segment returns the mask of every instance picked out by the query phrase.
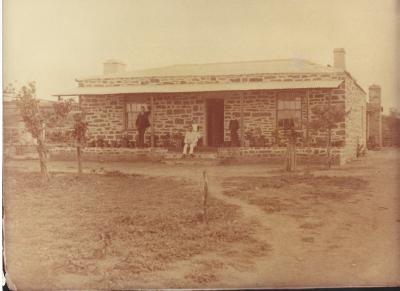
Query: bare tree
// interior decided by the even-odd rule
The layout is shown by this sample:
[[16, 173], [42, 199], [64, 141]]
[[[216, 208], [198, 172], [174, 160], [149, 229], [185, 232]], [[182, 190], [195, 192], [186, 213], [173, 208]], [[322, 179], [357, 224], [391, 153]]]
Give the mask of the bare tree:
[[297, 163], [296, 148], [297, 138], [301, 135], [295, 130], [293, 126], [292, 128], [288, 129], [285, 130], [285, 135], [287, 139], [287, 147], [285, 165], [285, 170], [288, 171], [294, 171], [296, 168]]
[[36, 87], [33, 81], [26, 86], [24, 86], [17, 92], [16, 97], [17, 106], [19, 110], [27, 130], [37, 142], [37, 150], [39, 157], [40, 168], [41, 172], [42, 182], [47, 183], [49, 180], [49, 176], [47, 166], [47, 151], [45, 135], [46, 124], [54, 124], [66, 117], [71, 108], [70, 102], [63, 102], [57, 103], [53, 108], [53, 112], [41, 110], [40, 105], [39, 107], [40, 100], [36, 98]]
[[312, 108], [313, 118], [309, 125], [311, 129], [322, 131], [326, 133], [327, 141], [326, 145], [327, 149], [327, 167], [330, 168], [332, 163], [331, 153], [332, 143], [332, 131], [339, 123], [344, 121], [345, 117], [349, 112], [346, 112], [343, 104], [328, 104], [324, 105], [316, 106]]
[[86, 135], [88, 126], [87, 122], [84, 121], [84, 114], [81, 112], [79, 112], [74, 114], [74, 120], [73, 137], [75, 138], [75, 142], [77, 150], [78, 172], [79, 175], [82, 174], [82, 155], [81, 153], [82, 149], [86, 144], [87, 139]]

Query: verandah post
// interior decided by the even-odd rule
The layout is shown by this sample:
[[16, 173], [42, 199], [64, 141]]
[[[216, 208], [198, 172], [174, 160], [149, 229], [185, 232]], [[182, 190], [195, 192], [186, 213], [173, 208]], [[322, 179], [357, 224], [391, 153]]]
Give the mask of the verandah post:
[[244, 147], [245, 143], [244, 142], [244, 118], [243, 107], [244, 103], [243, 94], [240, 94], [240, 146], [243, 147]]
[[151, 95], [151, 101], [150, 99], [151, 105], [151, 114], [150, 112], [151, 116], [151, 147], [152, 149], [155, 145], [154, 134], [154, 119], [155, 121], [154, 114], [154, 97], [155, 96]]
[[310, 108], [309, 95], [309, 91], [310, 90], [306, 89], [306, 98], [307, 114], [306, 131], [306, 146], [308, 147], [310, 142], [309, 139], [310, 139], [309, 135], [310, 135], [309, 131], [310, 113]]

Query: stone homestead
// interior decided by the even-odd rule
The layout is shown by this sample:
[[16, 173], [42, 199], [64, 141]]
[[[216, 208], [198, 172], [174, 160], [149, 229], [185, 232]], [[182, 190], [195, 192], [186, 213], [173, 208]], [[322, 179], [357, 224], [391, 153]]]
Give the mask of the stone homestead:
[[346, 70], [344, 49], [335, 49], [333, 53], [333, 65], [319, 65], [303, 59], [290, 59], [185, 65], [179, 65], [136, 71], [126, 71], [123, 63], [111, 60], [104, 63], [104, 71], [102, 75], [76, 79], [78, 87], [53, 95], [58, 96], [79, 96], [80, 107], [86, 113], [91, 141], [102, 140], [110, 144], [117, 144], [126, 134], [134, 141], [136, 133], [135, 120], [137, 114], [143, 105], [150, 110], [150, 120], [151, 126], [146, 133], [147, 145], [151, 148], [166, 148], [175, 137], [182, 138], [189, 125], [193, 122], [199, 124], [203, 137], [200, 144], [210, 150], [232, 152], [229, 125], [232, 120], [236, 120], [240, 126], [238, 131], [240, 146], [235, 149], [239, 153], [253, 153], [262, 148], [285, 147], [285, 130], [288, 125], [292, 126], [301, 134], [298, 139], [299, 147], [309, 148], [309, 152], [317, 153], [326, 146], [326, 133], [309, 127], [309, 122], [314, 119], [313, 107], [330, 104], [342, 106], [348, 113], [342, 122], [339, 122], [333, 130], [333, 144], [340, 155], [340, 162], [350, 160], [356, 156], [358, 146], [366, 146], [367, 120], [366, 93], [353, 76]]

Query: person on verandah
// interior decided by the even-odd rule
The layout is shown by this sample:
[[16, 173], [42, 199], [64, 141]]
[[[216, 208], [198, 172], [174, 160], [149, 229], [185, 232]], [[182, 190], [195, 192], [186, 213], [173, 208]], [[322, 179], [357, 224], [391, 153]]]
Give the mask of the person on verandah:
[[[185, 135], [183, 151], [183, 157], [187, 156], [186, 155], [186, 154], [190, 154], [193, 157], [194, 148], [196, 147], [201, 135], [199, 131], [199, 126], [196, 124], [192, 124], [192, 125], [186, 133]], [[189, 148], [189, 153], [188, 151]]]
[[144, 147], [144, 137], [146, 129], [150, 126], [150, 124], [148, 116], [150, 112], [151, 111], [145, 111], [145, 107], [143, 106], [142, 105], [141, 110], [138, 115], [136, 121], [136, 126], [138, 130], [138, 136], [139, 134], [138, 143], [138, 147]]

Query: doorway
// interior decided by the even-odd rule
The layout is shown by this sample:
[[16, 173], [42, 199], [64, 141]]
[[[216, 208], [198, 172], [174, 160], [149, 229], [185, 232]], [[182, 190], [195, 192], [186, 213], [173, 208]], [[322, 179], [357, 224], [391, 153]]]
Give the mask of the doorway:
[[223, 145], [224, 139], [224, 99], [206, 99], [207, 121], [207, 145], [211, 147], [218, 147]]

